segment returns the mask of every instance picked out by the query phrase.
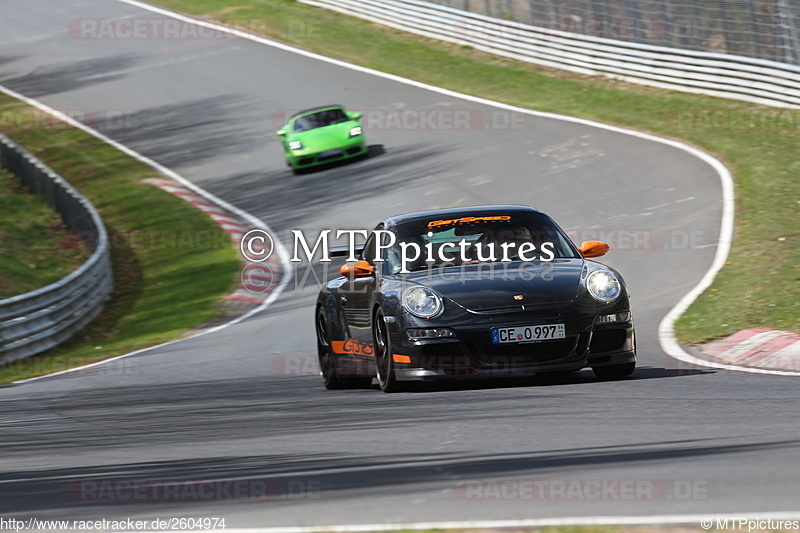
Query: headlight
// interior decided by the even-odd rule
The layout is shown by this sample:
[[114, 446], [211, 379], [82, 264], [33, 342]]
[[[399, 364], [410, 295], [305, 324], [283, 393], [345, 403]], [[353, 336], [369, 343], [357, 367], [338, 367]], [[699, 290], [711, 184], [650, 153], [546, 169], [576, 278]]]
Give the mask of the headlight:
[[301, 150], [303, 147], [302, 142], [294, 140], [296, 141], [290, 141], [288, 144], [289, 148], [293, 150]]
[[432, 290], [426, 287], [413, 287], [406, 290], [403, 295], [403, 306], [407, 311], [416, 316], [422, 318], [432, 318], [440, 314], [443, 309], [443, 303], [441, 297]]
[[587, 276], [586, 286], [593, 298], [601, 302], [606, 303], [616, 300], [621, 294], [622, 289], [620, 281], [612, 272], [603, 270], [596, 270]]
[[362, 128], [360, 127], [354, 127], [349, 130], [349, 134], [351, 138], [352, 137], [358, 136], [362, 134]]

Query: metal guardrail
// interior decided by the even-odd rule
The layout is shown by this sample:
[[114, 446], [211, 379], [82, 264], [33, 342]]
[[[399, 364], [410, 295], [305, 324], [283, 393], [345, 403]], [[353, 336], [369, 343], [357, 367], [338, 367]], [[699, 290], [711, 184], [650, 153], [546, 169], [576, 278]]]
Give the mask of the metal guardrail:
[[741, 56], [664, 47], [566, 32], [501, 19], [416, 0], [300, 0], [305, 3], [326, 8], [420, 35], [468, 46], [491, 53], [524, 61], [591, 75], [604, 75], [635, 83], [676, 90], [699, 93], [781, 107], [800, 107], [800, 66], [779, 62]]
[[31, 193], [42, 195], [61, 216], [68, 228], [74, 231], [89, 244], [93, 254], [84, 264], [60, 281], [28, 293], [0, 300], [0, 361], [4, 362], [38, 354], [62, 342], [81, 329], [101, 312], [113, 289], [113, 285], [108, 236], [100, 216], [90, 202], [61, 177], [4, 135], [0, 134], [0, 165], [19, 178]]
[[800, 21], [800, 0], [424, 0], [432, 3], [505, 20], [510, 20], [541, 28], [677, 49], [727, 54], [800, 65], [800, 39], [797, 34]]

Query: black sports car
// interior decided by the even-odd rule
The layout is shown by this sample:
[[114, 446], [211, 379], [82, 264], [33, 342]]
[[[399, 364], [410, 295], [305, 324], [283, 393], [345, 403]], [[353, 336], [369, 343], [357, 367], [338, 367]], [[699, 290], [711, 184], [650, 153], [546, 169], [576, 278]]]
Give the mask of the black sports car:
[[359, 251], [361, 260], [343, 265], [341, 275], [322, 288], [316, 304], [315, 319], [319, 361], [326, 388], [369, 387], [374, 376], [386, 393], [401, 389], [404, 382], [450, 379], [533, 375], [537, 373], [577, 371], [589, 365], [600, 379], [620, 379], [633, 373], [636, 362], [634, 329], [627, 290], [621, 276], [614, 269], [586, 258], [604, 255], [609, 246], [599, 241], [584, 242], [578, 249], [552, 219], [535, 208], [519, 206], [486, 206], [410, 213], [386, 219], [375, 228]]

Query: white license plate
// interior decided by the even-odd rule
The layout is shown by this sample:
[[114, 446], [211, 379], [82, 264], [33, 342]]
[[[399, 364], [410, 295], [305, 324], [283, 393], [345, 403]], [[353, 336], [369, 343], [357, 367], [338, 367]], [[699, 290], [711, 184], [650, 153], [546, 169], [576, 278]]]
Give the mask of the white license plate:
[[491, 332], [492, 344], [518, 343], [533, 342], [562, 339], [565, 338], [565, 324], [549, 324], [545, 325], [523, 326], [503, 328], [493, 328]]
[[337, 149], [332, 149], [334, 150], [329, 150], [318, 153], [318, 157], [322, 158], [336, 156], [341, 155], [341, 150]]

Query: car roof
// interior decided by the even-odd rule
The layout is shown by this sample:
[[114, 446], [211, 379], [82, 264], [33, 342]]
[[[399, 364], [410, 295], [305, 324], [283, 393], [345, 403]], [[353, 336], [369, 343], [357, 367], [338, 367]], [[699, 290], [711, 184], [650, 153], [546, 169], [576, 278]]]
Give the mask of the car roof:
[[291, 120], [297, 117], [314, 112], [316, 112], [331, 109], [339, 108], [344, 110], [344, 106], [337, 104], [330, 104], [332, 105], [321, 106], [305, 109], [297, 112], [293, 114], [288, 119]]
[[420, 211], [397, 215], [384, 220], [384, 227], [388, 228], [405, 223], [429, 219], [434, 217], [451, 218], [475, 216], [484, 216], [514, 213], [544, 213], [534, 207], [519, 205], [486, 205], [484, 206], [479, 206], [439, 209]]

